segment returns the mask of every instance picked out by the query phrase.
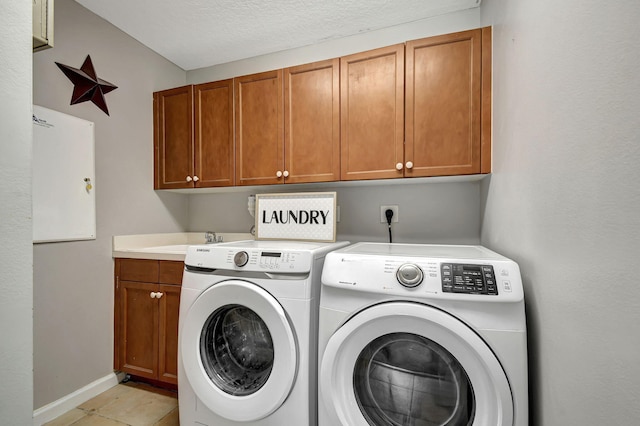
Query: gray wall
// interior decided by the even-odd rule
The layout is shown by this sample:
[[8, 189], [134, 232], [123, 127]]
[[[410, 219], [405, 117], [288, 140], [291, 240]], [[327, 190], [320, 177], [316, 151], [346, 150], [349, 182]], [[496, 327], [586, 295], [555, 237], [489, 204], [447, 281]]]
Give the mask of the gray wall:
[[3, 383], [0, 389], [0, 424], [13, 425], [32, 425], [33, 382], [32, 361], [33, 340], [32, 335], [33, 309], [31, 193], [31, 150], [32, 142], [31, 105], [31, 3], [23, 2], [1, 2], [0, 7], [0, 98], [0, 188], [0, 374]]
[[209, 195], [190, 195], [190, 217], [189, 226], [191, 231], [208, 230], [234, 232], [248, 232], [254, 221], [247, 209], [247, 197], [251, 194], [317, 191], [335, 191], [340, 209], [340, 221], [337, 225], [338, 240], [354, 242], [363, 241], [388, 241], [388, 226], [380, 221], [380, 205], [397, 205], [399, 209], [399, 223], [392, 223], [393, 242], [468, 244], [478, 244], [480, 237], [480, 182], [467, 182], [413, 183], [391, 181], [391, 182], [360, 186], [340, 185], [295, 185], [293, 189], [286, 185], [278, 185], [266, 187], [255, 187], [251, 190]]
[[[113, 263], [111, 257], [111, 239], [113, 235], [184, 231], [188, 224], [186, 195], [153, 191], [152, 92], [185, 84], [186, 73], [81, 6], [71, 0], [55, 0], [55, 48], [33, 54], [33, 103], [95, 122], [97, 239], [91, 241], [44, 244], [34, 245], [34, 408], [39, 408], [111, 373], [113, 366]], [[99, 77], [119, 87], [105, 97], [111, 116], [105, 114], [90, 102], [70, 106], [73, 85], [53, 62], [79, 68], [89, 53]]]
[[[406, 179], [403, 184], [387, 182], [375, 185], [355, 186], [341, 184], [330, 186], [311, 185], [294, 187], [283, 185], [253, 188], [246, 191], [234, 191], [217, 194], [189, 195], [189, 227], [191, 231], [220, 230], [230, 232], [247, 232], [253, 221], [247, 210], [247, 196], [254, 193], [328, 190], [337, 192], [338, 203], [341, 209], [341, 219], [337, 230], [339, 239], [350, 241], [388, 241], [387, 225], [380, 223], [380, 205], [399, 205], [399, 222], [393, 225], [394, 241], [399, 242], [460, 243], [479, 243], [480, 231], [479, 215], [480, 205], [479, 182], [435, 183], [416, 183]], [[265, 71], [332, 58], [429, 36], [480, 27], [480, 9], [475, 8], [341, 39], [197, 70], [188, 71], [187, 80], [191, 83], [200, 83]]]
[[640, 332], [640, 287], [637, 283], [637, 265], [640, 258], [640, 77], [640, 56], [638, 52], [640, 4], [635, 0], [604, 3], [593, 0], [581, 1], [483, 0], [481, 8], [484, 24], [494, 24], [494, 170], [490, 182], [483, 183], [484, 212], [481, 243], [517, 260], [522, 267], [527, 303], [531, 381], [531, 409], [534, 425], [637, 425], [640, 418]]

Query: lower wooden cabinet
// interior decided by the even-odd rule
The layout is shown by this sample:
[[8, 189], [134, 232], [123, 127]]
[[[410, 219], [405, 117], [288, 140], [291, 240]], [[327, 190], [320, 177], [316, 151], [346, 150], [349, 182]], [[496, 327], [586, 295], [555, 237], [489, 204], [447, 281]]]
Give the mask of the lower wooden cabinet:
[[178, 322], [181, 284], [184, 262], [174, 261], [131, 259], [116, 259], [115, 264], [114, 369], [139, 377], [168, 384], [177, 384]]

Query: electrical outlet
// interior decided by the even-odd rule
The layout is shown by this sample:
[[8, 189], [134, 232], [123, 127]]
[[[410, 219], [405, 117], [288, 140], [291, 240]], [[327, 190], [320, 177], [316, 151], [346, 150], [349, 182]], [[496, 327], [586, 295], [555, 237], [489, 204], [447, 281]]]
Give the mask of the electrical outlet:
[[386, 215], [385, 213], [387, 209], [391, 209], [393, 212], [392, 223], [396, 223], [399, 222], [399, 207], [396, 205], [382, 205], [384, 206], [380, 206], [380, 213], [381, 223], [387, 223]]

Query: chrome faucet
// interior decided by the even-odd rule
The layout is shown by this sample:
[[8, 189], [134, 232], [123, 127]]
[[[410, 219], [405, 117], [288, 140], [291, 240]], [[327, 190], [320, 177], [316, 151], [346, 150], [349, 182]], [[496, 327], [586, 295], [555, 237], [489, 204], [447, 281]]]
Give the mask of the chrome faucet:
[[208, 244], [212, 244], [217, 242], [216, 232], [208, 231], [206, 232], [205, 233], [205, 243]]

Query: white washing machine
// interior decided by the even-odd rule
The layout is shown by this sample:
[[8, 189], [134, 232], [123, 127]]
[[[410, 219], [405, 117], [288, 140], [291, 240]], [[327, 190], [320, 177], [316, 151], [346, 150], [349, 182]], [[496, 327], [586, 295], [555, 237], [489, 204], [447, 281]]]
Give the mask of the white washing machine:
[[347, 243], [313, 243], [282, 241], [243, 241], [231, 243], [191, 246], [187, 251], [180, 303], [178, 373], [180, 425], [246, 426], [316, 425], [317, 419], [317, 321], [321, 272], [325, 256], [329, 251], [344, 247]]
[[481, 246], [462, 246], [360, 243], [330, 253], [325, 260], [319, 318], [319, 426], [403, 426], [407, 425], [488, 426], [526, 426], [528, 422], [527, 359], [524, 299], [519, 267], [516, 263]]

